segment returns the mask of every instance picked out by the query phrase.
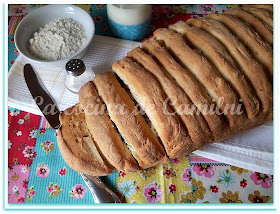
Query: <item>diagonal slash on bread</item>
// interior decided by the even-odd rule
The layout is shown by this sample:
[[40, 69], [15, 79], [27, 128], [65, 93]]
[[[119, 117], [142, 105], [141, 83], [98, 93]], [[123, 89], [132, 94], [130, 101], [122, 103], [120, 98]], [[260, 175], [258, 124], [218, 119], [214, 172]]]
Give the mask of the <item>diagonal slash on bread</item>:
[[258, 99], [252, 91], [253, 91], [252, 87], [249, 84], [244, 74], [240, 71], [232, 57], [227, 52], [223, 45], [214, 37], [206, 32], [196, 27], [191, 27], [184, 22], [178, 22], [175, 24], [170, 26], [169, 28], [175, 30], [180, 33], [184, 35], [191, 44], [197, 49], [204, 53], [205, 57], [216, 67], [219, 73], [226, 81], [241, 99], [244, 104], [244, 108], [246, 111], [248, 118], [251, 119], [255, 117], [259, 112], [259, 108], [260, 104]]
[[102, 98], [107, 107], [108, 113], [111, 119], [117, 127], [122, 137], [127, 144], [132, 154], [138, 162], [142, 168], [148, 168], [156, 165], [162, 163], [166, 163], [168, 160], [163, 148], [158, 141], [156, 137], [153, 133], [144, 119], [137, 110], [133, 102], [130, 98], [126, 91], [122, 88], [120, 84], [116, 78], [113, 72], [106, 72], [98, 75], [93, 79], [99, 94]]
[[[82, 107], [85, 111], [85, 117], [86, 123], [101, 152], [111, 165], [112, 164], [115, 168], [127, 172], [134, 172], [139, 170], [139, 166], [135, 160], [132, 156], [129, 150], [122, 140], [118, 133], [116, 128], [108, 115], [106, 109], [102, 108], [104, 105], [95, 88], [94, 83], [90, 81], [81, 88], [79, 92], [79, 99]], [[100, 111], [96, 112], [95, 112], [96, 108]], [[104, 109], [104, 113], [100, 110]]]

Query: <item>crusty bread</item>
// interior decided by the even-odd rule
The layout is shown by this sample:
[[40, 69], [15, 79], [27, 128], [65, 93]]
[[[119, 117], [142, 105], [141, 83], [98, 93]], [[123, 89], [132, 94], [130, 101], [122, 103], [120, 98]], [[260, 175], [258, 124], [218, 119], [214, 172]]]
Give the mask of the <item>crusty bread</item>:
[[264, 9], [272, 14], [273, 14], [273, 4], [249, 4], [251, 5], [246, 5], [246, 7], [255, 8], [259, 8]]
[[165, 70], [153, 60], [153, 58], [142, 50], [139, 46], [128, 53], [127, 56], [132, 58], [140, 64], [147, 70], [153, 74], [159, 81], [166, 94], [173, 106], [175, 111], [181, 118], [185, 125], [192, 140], [197, 148], [199, 148], [204, 145], [215, 140], [206, 122], [203, 117], [199, 114], [195, 114], [191, 112], [185, 112], [184, 106], [192, 106], [192, 103], [185, 93]]
[[156, 78], [139, 64], [128, 57], [125, 57], [120, 60], [114, 63], [112, 67], [115, 72], [123, 81], [129, 88], [136, 100], [143, 109], [151, 121], [161, 139], [164, 146], [167, 154], [170, 158], [174, 158], [182, 156], [187, 154], [192, 151], [196, 149], [187, 132], [184, 126], [175, 115], [173, 115], [169, 105], [166, 101], [166, 95], [163, 90]]
[[249, 25], [236, 18], [235, 16], [228, 14], [211, 14], [205, 17], [205, 18], [209, 19], [213, 19], [221, 22], [248, 47], [252, 56], [260, 62], [269, 74], [268, 74], [270, 78], [270, 81], [272, 81], [273, 73], [273, 52], [272, 47], [261, 38]]
[[61, 153], [65, 161], [73, 170], [90, 175], [95, 176], [103, 176], [112, 173], [112, 170], [106, 164], [99, 153], [98, 149], [96, 147], [94, 140], [87, 127], [85, 121], [85, 115], [79, 103], [73, 106], [60, 113], [60, 122], [61, 124], [58, 130], [58, 145]]
[[194, 47], [202, 52], [213, 65], [215, 65], [221, 76], [226, 80], [239, 96], [241, 98], [248, 117], [250, 120], [254, 119], [259, 112], [259, 101], [244, 75], [239, 69], [236, 64], [223, 45], [214, 37], [210, 34], [196, 27], [191, 27], [184, 22], [176, 22], [178, 23], [169, 26], [169, 28], [175, 30], [180, 33], [184, 35], [187, 39]]
[[[236, 134], [258, 126], [272, 119], [273, 111], [273, 94], [272, 90], [273, 76], [273, 51], [272, 44], [273, 22], [272, 17], [273, 5], [247, 5], [246, 7], [234, 9], [224, 14], [211, 14], [203, 18], [189, 20], [172, 25], [167, 29], [159, 29], [154, 32], [154, 37], [145, 41], [142, 46], [130, 51], [127, 56], [114, 63], [112, 68], [115, 73], [107, 72], [96, 75], [94, 80], [87, 83], [80, 89], [79, 94], [80, 103], [61, 113], [60, 118], [62, 124], [58, 132], [58, 144], [65, 161], [75, 170], [94, 176], [105, 175], [116, 169], [129, 173], [167, 162], [169, 158], [175, 158], [184, 156], [208, 144], [226, 139]], [[81, 112], [78, 114], [70, 113], [73, 109]]]
[[250, 13], [240, 8], [234, 8], [234, 9], [226, 11], [224, 14], [229, 14], [233, 15], [237, 17], [243, 21], [247, 23], [260, 35], [262, 39], [272, 46], [273, 44], [273, 31], [271, 27], [267, 24], [263, 22], [257, 17]]
[[254, 59], [248, 50], [238, 38], [231, 33], [227, 27], [220, 22], [212, 19], [198, 18], [200, 19], [190, 19], [186, 22], [189, 24], [197, 27], [206, 31], [218, 39], [225, 46], [227, 50], [239, 65], [239, 67], [244, 73], [247, 77], [254, 88], [256, 93], [261, 101], [261, 111], [258, 118], [259, 119], [269, 114], [271, 119], [272, 105], [272, 98], [273, 100], [272, 91], [272, 86], [268, 79], [264, 69], [258, 61]]
[[113, 73], [111, 72], [107, 72], [96, 75], [94, 79], [95, 84], [98, 92], [100, 96], [106, 105], [111, 119], [117, 127], [123, 138], [128, 145], [133, 155], [136, 159], [141, 167], [145, 169], [156, 165], [162, 163], [166, 163], [168, 159], [163, 148], [160, 144], [150, 128], [135, 106], [133, 102], [130, 98], [126, 91], [123, 89]]
[[132, 156], [129, 150], [123, 141], [118, 133], [116, 128], [113, 123], [110, 119], [107, 113], [106, 109], [97, 92], [92, 81], [88, 81], [79, 91], [79, 100], [83, 109], [85, 113], [85, 118], [88, 128], [90, 131], [100, 150], [109, 162], [111, 164], [117, 169], [126, 172], [134, 172], [140, 169], [135, 159]]
[[273, 15], [269, 12], [266, 10], [262, 8], [245, 7], [242, 7], [242, 9], [252, 14], [258, 18], [262, 21], [270, 26], [272, 31], [273, 31]]
[[233, 106], [237, 110], [239, 102], [237, 95], [221, 76], [215, 68], [208, 61], [204, 56], [200, 54], [196, 51], [188, 46], [184, 39], [182, 35], [172, 30], [168, 29], [159, 29], [154, 32], [154, 36], [159, 40], [164, 40], [165, 44], [178, 58], [181, 63], [191, 71], [194, 75], [205, 87], [214, 100], [219, 101], [220, 98], [224, 101], [220, 105], [221, 110], [225, 113], [229, 123], [231, 129], [241, 129], [244, 124], [245, 117], [244, 113], [238, 114], [230, 114], [228, 111], [229, 106]]
[[259, 18], [248, 12], [242, 9], [238, 8], [234, 8], [234, 9], [226, 11], [224, 14], [229, 14], [233, 15], [237, 17], [243, 21], [247, 23], [260, 35], [262, 39], [272, 46], [273, 44], [273, 31], [271, 27], [265, 23], [260, 20]]
[[237, 17], [243, 21], [247, 23], [260, 35], [262, 39], [272, 46], [273, 44], [273, 31], [271, 27], [267, 24], [263, 22], [257, 17], [250, 13], [240, 8], [234, 8], [234, 9], [226, 11], [224, 14], [229, 14], [233, 15]]
[[150, 38], [152, 39], [146, 40], [143, 44], [143, 48], [156, 58], [161, 65], [174, 79], [189, 97], [193, 104], [197, 107], [199, 111], [204, 117], [207, 122], [209, 127], [213, 134], [216, 142], [217, 141], [222, 138], [222, 135], [227, 132], [227, 125], [222, 116], [215, 114], [209, 114], [203, 110], [203, 106], [207, 106], [216, 105], [212, 101], [205, 88], [188, 70], [184, 68], [172, 57], [162, 41], [159, 41], [154, 38]]

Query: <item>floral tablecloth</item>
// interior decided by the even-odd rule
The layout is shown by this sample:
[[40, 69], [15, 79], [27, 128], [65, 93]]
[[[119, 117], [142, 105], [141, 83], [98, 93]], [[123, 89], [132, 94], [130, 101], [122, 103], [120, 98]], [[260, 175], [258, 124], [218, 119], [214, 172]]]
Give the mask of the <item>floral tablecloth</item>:
[[[190, 154], [187, 158], [174, 159], [169, 163], [130, 174], [126, 174], [121, 171], [116, 171], [111, 175], [103, 178], [107, 185], [121, 198], [122, 202], [135, 203], [273, 203], [273, 175], [265, 174], [251, 171]], [[9, 107], [8, 114], [8, 203], [27, 203], [40, 204], [44, 203], [71, 204], [94, 204], [91, 194], [78, 173], [69, 168], [62, 158], [57, 145], [56, 134], [43, 117]], [[151, 32], [160, 27], [165, 27], [180, 20], [186, 20], [192, 17], [198, 17], [212, 13], [219, 13], [239, 5], [209, 5], [153, 5]], [[19, 53], [14, 46], [14, 33], [17, 26], [24, 16], [42, 5], [9, 5], [8, 50], [8, 66], [9, 70]], [[107, 36], [113, 36], [110, 30], [107, 19], [106, 5], [78, 5], [89, 13], [94, 19], [96, 26], [96, 34]]]

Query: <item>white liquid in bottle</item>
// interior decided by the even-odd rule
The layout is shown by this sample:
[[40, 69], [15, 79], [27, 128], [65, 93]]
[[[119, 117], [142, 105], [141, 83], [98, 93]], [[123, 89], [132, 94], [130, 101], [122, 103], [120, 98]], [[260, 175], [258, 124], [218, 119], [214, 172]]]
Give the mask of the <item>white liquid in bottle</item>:
[[136, 4], [129, 5], [121, 4], [113, 4], [115, 5], [109, 4], [108, 3], [107, 8], [108, 17], [114, 21], [115, 22], [122, 25], [136, 25], [141, 24], [148, 20], [150, 18], [152, 11], [152, 6], [150, 5]]

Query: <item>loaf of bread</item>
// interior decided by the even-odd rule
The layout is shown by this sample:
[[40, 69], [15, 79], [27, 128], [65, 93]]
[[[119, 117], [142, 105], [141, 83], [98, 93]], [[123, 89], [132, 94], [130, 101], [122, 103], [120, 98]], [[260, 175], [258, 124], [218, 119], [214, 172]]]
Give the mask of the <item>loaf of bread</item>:
[[73, 170], [84, 173], [89, 175], [98, 176], [106, 175], [111, 173], [112, 169], [107, 165], [102, 157], [100, 152], [97, 147], [95, 142], [89, 130], [85, 121], [85, 117], [84, 112], [79, 103], [74, 106], [60, 113], [60, 122], [61, 124], [58, 130], [58, 145], [61, 153], [65, 161]]
[[79, 103], [62, 112], [60, 116], [61, 126], [58, 133], [58, 144], [63, 157], [70, 167], [74, 170], [95, 176], [105, 175], [116, 169], [128, 173], [165, 163], [170, 159], [184, 156], [208, 144], [226, 139], [236, 134], [258, 126], [272, 119], [273, 113], [273, 7], [269, 5], [249, 5], [227, 11], [223, 14], [211, 14], [203, 18], [190, 19], [186, 22], [178, 22], [165, 29], [156, 30], [153, 37], [144, 41], [142, 47], [138, 47], [129, 52], [127, 56], [114, 63], [112, 67], [113, 72], [109, 71], [98, 74], [81, 88], [79, 92]]

